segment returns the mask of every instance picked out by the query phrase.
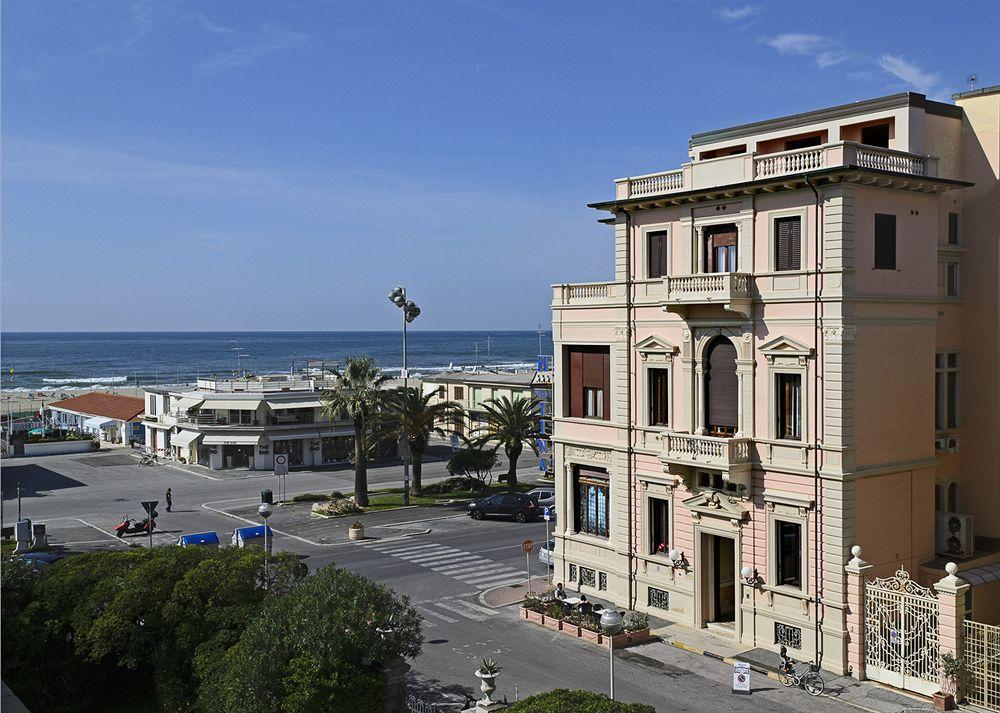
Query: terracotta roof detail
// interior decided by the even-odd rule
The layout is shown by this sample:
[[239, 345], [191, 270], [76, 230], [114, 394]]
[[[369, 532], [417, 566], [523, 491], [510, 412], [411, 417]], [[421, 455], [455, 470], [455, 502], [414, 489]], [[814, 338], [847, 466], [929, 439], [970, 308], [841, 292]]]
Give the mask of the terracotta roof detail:
[[100, 416], [123, 421], [131, 421], [140, 420], [144, 412], [145, 402], [143, 398], [96, 392], [86, 394], [49, 404], [49, 408], [57, 408], [95, 416]]

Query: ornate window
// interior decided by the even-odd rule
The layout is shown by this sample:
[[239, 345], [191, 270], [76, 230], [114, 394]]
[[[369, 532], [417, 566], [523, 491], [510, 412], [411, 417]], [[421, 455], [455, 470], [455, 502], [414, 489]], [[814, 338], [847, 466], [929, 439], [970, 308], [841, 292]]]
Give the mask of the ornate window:
[[802, 641], [802, 629], [778, 622], [774, 623], [774, 643], [778, 645], [784, 645], [791, 648], [797, 649], [801, 649]]
[[648, 606], [665, 610], [669, 610], [669, 592], [653, 587], [648, 587], [648, 598], [647, 602]]
[[578, 567], [574, 564], [569, 564], [569, 581], [575, 582], [578, 578]]
[[608, 512], [609, 498], [609, 480], [606, 471], [583, 467], [578, 467], [575, 474], [576, 497], [575, 504], [575, 531], [602, 537], [609, 537], [609, 516]]
[[596, 587], [596, 570], [590, 568], [580, 567], [580, 586]]
[[603, 591], [607, 589], [607, 574], [604, 572], [598, 572], [598, 589]]

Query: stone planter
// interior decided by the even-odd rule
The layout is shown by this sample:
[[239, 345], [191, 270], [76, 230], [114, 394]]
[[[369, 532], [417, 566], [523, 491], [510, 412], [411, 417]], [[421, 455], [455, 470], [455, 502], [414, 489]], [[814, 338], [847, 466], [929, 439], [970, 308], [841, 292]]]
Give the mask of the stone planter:
[[644, 643], [655, 638], [647, 628], [610, 637], [598, 631], [594, 631], [566, 621], [528, 610], [522, 607], [520, 611], [522, 618], [534, 624], [542, 624], [545, 628], [555, 631], [560, 631], [569, 636], [580, 638], [593, 643], [604, 646], [610, 646], [616, 649], [623, 648]]
[[544, 616], [543, 619], [543, 624], [546, 628], [558, 631], [562, 630], [562, 620], [554, 617]]
[[492, 693], [496, 690], [496, 677], [500, 674], [486, 675], [479, 670], [474, 673], [481, 681], [480, 689], [485, 696], [477, 702], [477, 708], [483, 708], [488, 709], [495, 704], [491, 697]]
[[579, 627], [579, 635], [582, 639], [600, 644], [603, 636], [600, 632], [593, 631], [583, 627]]
[[356, 527], [349, 527], [349, 540], [354, 541], [359, 540], [363, 540], [365, 536], [364, 533], [364, 526]]
[[644, 643], [652, 639], [653, 637], [648, 628], [644, 629], [620, 634], [610, 637], [606, 635], [602, 635], [602, 644], [607, 645], [610, 640], [611, 647], [616, 649]]
[[580, 637], [583, 630], [583, 628], [577, 625], [569, 623], [564, 621], [563, 623], [562, 630], [563, 632], [575, 637]]

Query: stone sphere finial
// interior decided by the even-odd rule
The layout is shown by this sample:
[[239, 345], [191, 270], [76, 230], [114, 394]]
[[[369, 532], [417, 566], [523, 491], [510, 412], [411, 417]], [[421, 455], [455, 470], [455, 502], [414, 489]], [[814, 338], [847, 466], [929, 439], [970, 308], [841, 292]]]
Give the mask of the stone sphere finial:
[[955, 576], [958, 570], [957, 564], [953, 562], [949, 562], [945, 565], [945, 569], [948, 574], [953, 577]]
[[854, 545], [851, 549], [852, 556], [859, 559], [862, 553], [862, 548], [858, 545]]

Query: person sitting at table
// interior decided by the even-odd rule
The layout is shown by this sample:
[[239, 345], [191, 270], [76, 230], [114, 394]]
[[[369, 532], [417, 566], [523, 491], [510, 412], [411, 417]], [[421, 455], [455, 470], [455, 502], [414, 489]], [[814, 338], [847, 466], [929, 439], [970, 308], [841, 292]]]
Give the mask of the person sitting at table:
[[561, 601], [567, 599], [567, 594], [564, 588], [563, 583], [558, 583], [555, 590], [553, 594], [554, 598]]
[[581, 595], [579, 604], [577, 606], [578, 611], [583, 614], [591, 614], [593, 610], [592, 604], [588, 601], [586, 595]]

